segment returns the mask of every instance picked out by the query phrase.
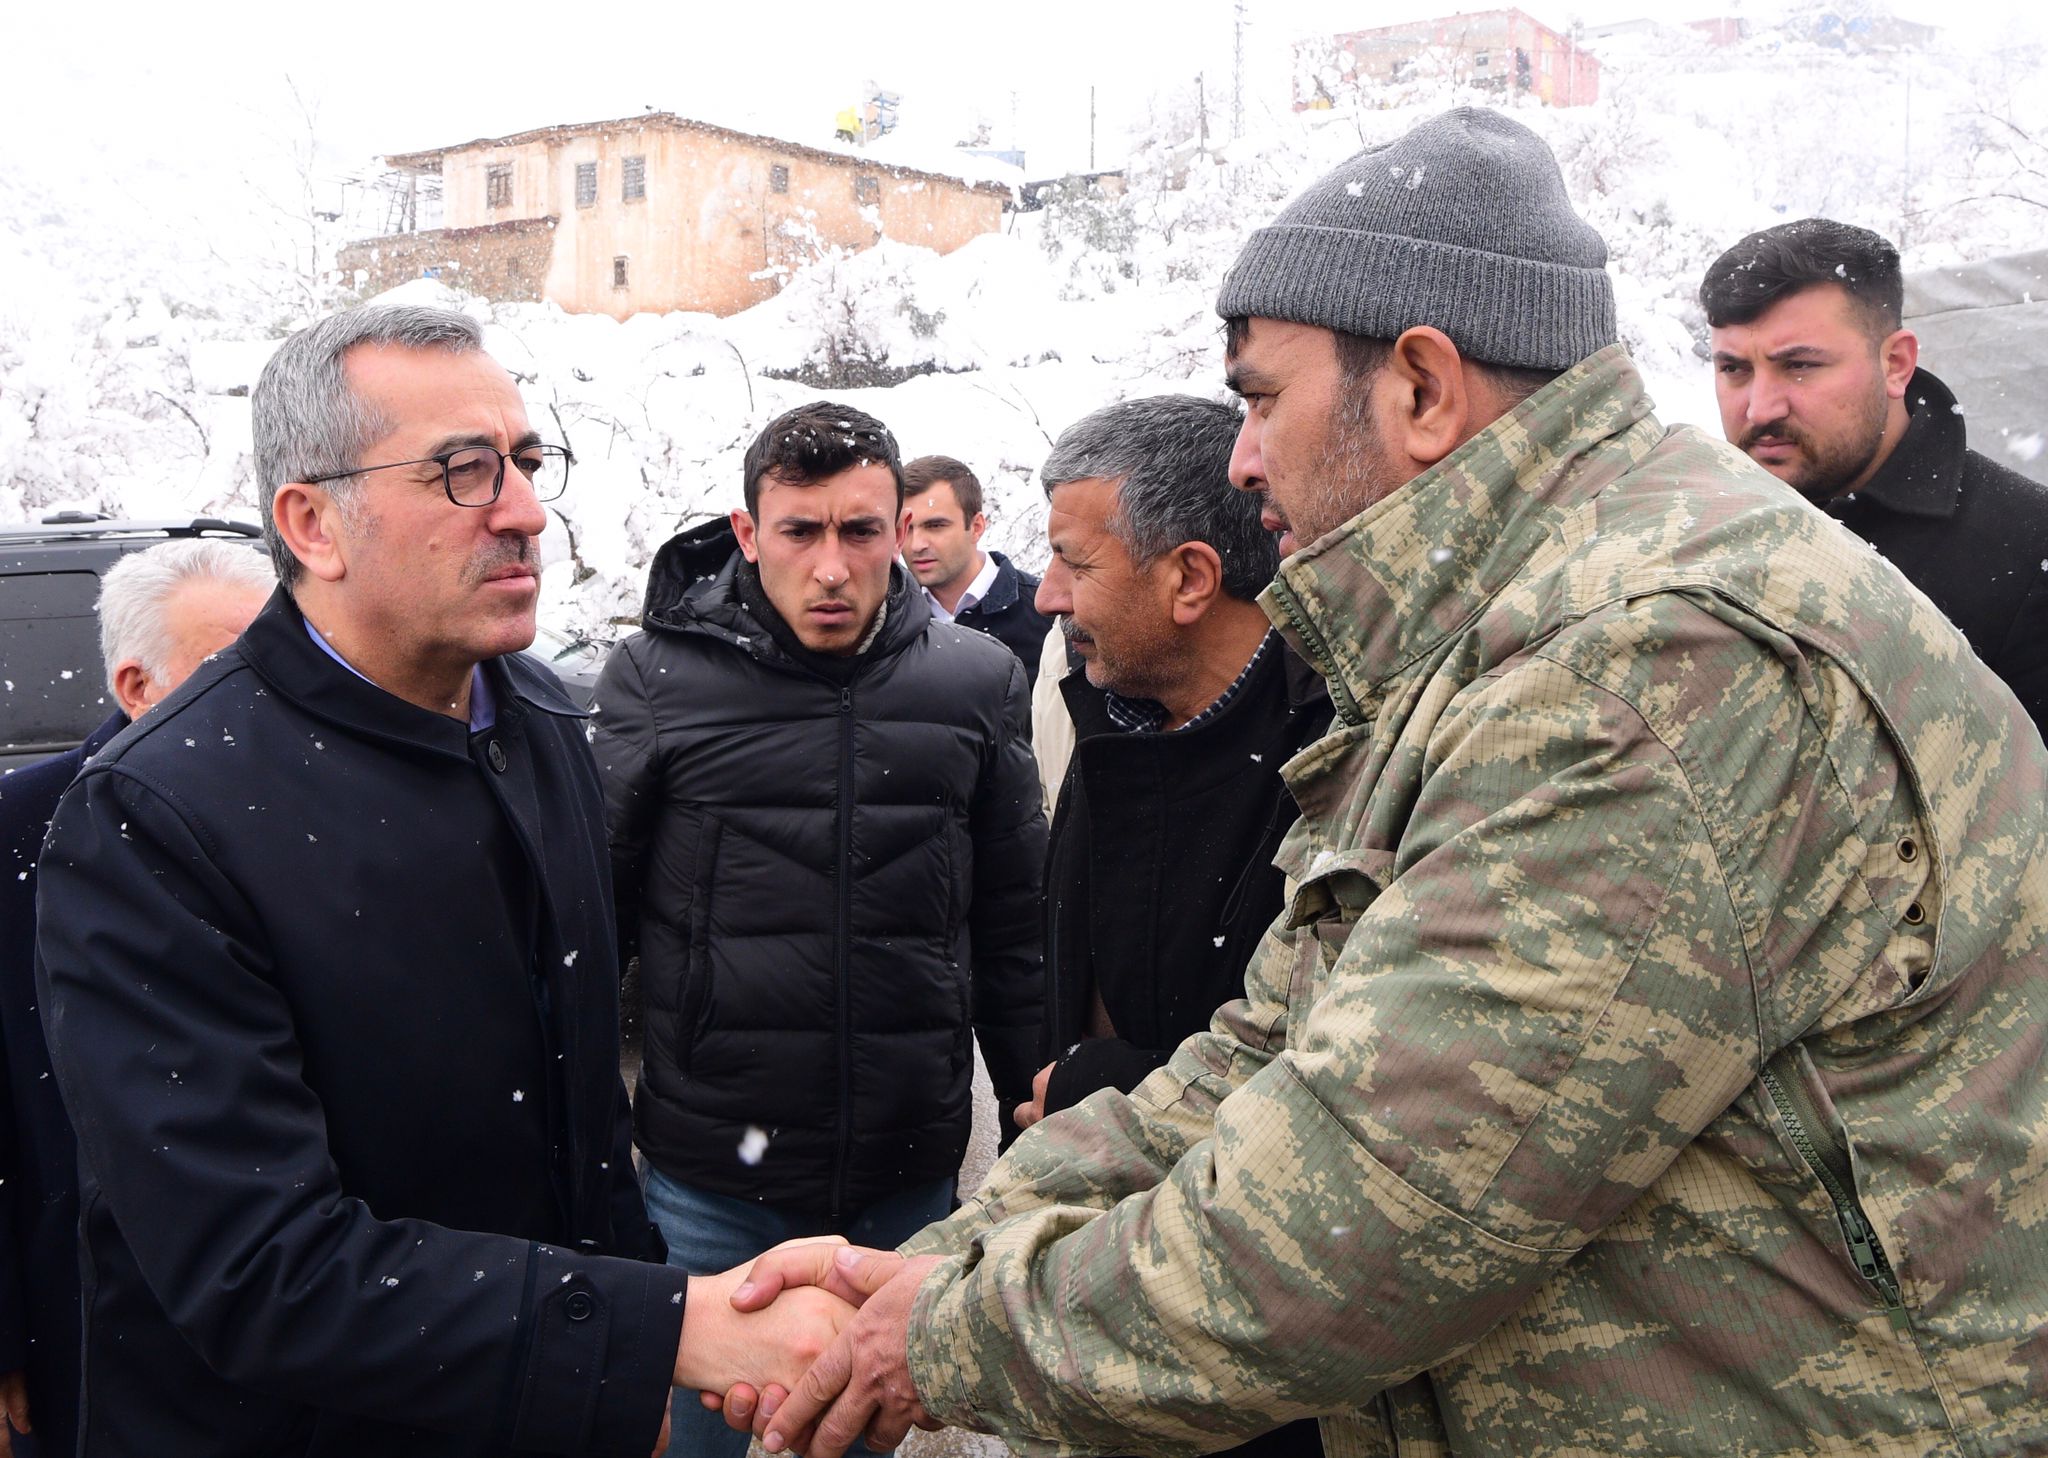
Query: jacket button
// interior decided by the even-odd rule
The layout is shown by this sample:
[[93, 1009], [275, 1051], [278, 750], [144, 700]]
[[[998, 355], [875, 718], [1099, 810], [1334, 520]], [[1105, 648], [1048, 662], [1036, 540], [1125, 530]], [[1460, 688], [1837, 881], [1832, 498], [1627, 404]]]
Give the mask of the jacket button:
[[594, 1312], [595, 1308], [594, 1300], [588, 1292], [579, 1290], [571, 1293], [565, 1303], [566, 1314], [571, 1322], [580, 1322], [588, 1320]]
[[488, 742], [486, 754], [489, 762], [494, 771], [502, 774], [506, 771], [507, 761], [505, 753], [500, 742], [494, 739]]

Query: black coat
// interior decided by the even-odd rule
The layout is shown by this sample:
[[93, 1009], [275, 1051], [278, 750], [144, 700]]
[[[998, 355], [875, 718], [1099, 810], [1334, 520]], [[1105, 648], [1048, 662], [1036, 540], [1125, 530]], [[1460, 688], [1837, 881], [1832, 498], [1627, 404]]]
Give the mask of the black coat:
[[39, 984], [52, 1057], [78, 1132], [85, 1273], [85, 1455], [438, 1455], [580, 1451], [646, 1458], [662, 1416], [679, 1331], [684, 1277], [666, 1266], [634, 1181], [618, 1062], [616, 981], [599, 790], [581, 716], [544, 669], [516, 655], [487, 662], [498, 722], [482, 732], [386, 695], [323, 654], [281, 592], [243, 635], [91, 761], [62, 801], [39, 867]]
[[989, 557], [997, 564], [998, 572], [986, 595], [954, 618], [957, 623], [987, 633], [1005, 644], [1025, 668], [1027, 689], [1034, 685], [1044, 643], [1054, 620], [1036, 610], [1034, 602], [1040, 579], [1017, 568], [1001, 552], [989, 552]]
[[1912, 416], [1904, 436], [1870, 482], [1853, 494], [1825, 503], [1824, 509], [1879, 550], [1957, 626], [1979, 657], [2011, 688], [2040, 731], [2048, 734], [2048, 488], [1966, 448], [1965, 418], [1948, 388], [1928, 371], [1915, 373], [1906, 396]]
[[[1076, 744], [1057, 803], [1048, 856], [1045, 902], [1049, 1032], [1043, 1059], [1057, 1064], [1048, 1084], [1047, 1113], [1069, 1106], [1105, 1087], [1127, 1092], [1166, 1060], [1183, 1039], [1207, 1027], [1216, 1008], [1243, 995], [1243, 970], [1281, 905], [1283, 877], [1270, 863], [1298, 811], [1279, 774], [1280, 766], [1326, 730], [1333, 711], [1321, 679], [1283, 644], [1274, 642], [1235, 697], [1215, 718], [1174, 732], [1120, 732], [1108, 716], [1102, 691], [1076, 671], [1059, 684], [1076, 728]], [[1098, 991], [1117, 1037], [1087, 1038], [1093, 1001]]]
[[[1182, 1040], [1207, 1028], [1217, 1007], [1243, 996], [1244, 971], [1263, 934], [1282, 908], [1284, 878], [1271, 862], [1298, 812], [1279, 767], [1326, 731], [1333, 711], [1323, 681], [1282, 643], [1273, 641], [1234, 699], [1213, 719], [1172, 732], [1122, 732], [1109, 717], [1102, 692], [1074, 671], [1059, 684], [1076, 728], [1076, 744], [1057, 804], [1049, 849], [1045, 903], [1048, 960], [1048, 1113], [1066, 1108], [1105, 1087], [1127, 1092], [1167, 1060]], [[1229, 1458], [1321, 1458], [1318, 1424], [1299, 1419], [1227, 1451]], [[1086, 1037], [1098, 991], [1116, 1037]]]
[[972, 1026], [1000, 1096], [1024, 1097], [1040, 1036], [1042, 975], [1036, 908], [1045, 838], [1040, 796], [1023, 728], [1027, 698], [1017, 660], [981, 634], [932, 620], [923, 594], [895, 567], [879, 637], [857, 658], [808, 653], [772, 610], [723, 523], [710, 523], [664, 545], [652, 567], [643, 628], [612, 653], [597, 690], [595, 743], [606, 792], [624, 949], [638, 948], [645, 1013], [644, 1065], [635, 1100], [639, 1146], [655, 1167], [696, 1188], [785, 1207], [831, 1229], [881, 1197], [956, 1174], [971, 1126]]
[[25, 1370], [32, 1421], [42, 1450], [55, 1456], [74, 1450], [79, 1381], [79, 1308], [76, 1145], [50, 1065], [40, 1018], [34, 974], [35, 863], [59, 799], [83, 765], [129, 723], [125, 715], [116, 712], [78, 747], [0, 777], [0, 1373]]

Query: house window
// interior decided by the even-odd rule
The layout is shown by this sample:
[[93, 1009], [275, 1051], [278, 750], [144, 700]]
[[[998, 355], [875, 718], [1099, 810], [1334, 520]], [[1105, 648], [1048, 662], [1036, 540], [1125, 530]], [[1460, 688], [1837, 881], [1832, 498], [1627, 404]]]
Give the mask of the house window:
[[512, 202], [512, 167], [508, 164], [490, 166], [487, 170], [487, 205], [492, 208], [508, 208]]
[[613, 287], [618, 288], [624, 288], [628, 286], [629, 280], [629, 261], [627, 256], [615, 256], [613, 270]]
[[1475, 58], [1474, 64], [1476, 69], [1487, 69], [1489, 62], [1489, 53], [1485, 52], [1478, 52]]
[[868, 205], [879, 203], [881, 194], [879, 179], [872, 175], [857, 175], [854, 184], [854, 195], [857, 204]]
[[575, 172], [575, 202], [578, 207], [585, 207], [594, 205], [597, 199], [597, 162], [587, 162], [577, 164]]
[[646, 195], [645, 160], [644, 156], [625, 157], [623, 164], [622, 198], [627, 201], [644, 199]]
[[773, 164], [770, 169], [770, 192], [778, 194], [786, 194], [789, 190], [789, 170], [786, 165]]

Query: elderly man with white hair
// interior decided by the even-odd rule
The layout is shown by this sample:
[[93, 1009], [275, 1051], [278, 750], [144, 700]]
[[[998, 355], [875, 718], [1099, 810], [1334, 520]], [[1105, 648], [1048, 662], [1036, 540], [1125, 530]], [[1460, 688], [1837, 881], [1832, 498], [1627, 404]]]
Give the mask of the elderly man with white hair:
[[162, 701], [205, 659], [237, 638], [276, 586], [266, 556], [239, 542], [200, 538], [171, 540], [121, 558], [104, 576], [98, 607], [102, 653], [110, 692], [119, 708], [79, 746], [0, 779], [0, 1413], [0, 1456], [11, 1453], [13, 1432], [34, 1432], [42, 1453], [72, 1452], [78, 1395], [79, 1286], [76, 1255], [77, 1192], [74, 1137], [52, 1077], [37, 1011], [33, 974], [37, 853], [59, 798], [84, 763], [121, 730]]

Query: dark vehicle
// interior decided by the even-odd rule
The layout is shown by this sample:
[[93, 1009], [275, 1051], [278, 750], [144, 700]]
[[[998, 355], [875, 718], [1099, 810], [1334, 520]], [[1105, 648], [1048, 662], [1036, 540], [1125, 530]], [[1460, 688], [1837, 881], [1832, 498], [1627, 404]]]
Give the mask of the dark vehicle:
[[[172, 539], [205, 536], [247, 540], [252, 550], [264, 550], [258, 526], [208, 517], [171, 521], [119, 521], [84, 512], [61, 512], [38, 523], [0, 526], [0, 771], [74, 747], [113, 710], [100, 651], [96, 607], [100, 576], [123, 555]], [[543, 630], [532, 651], [561, 678], [573, 697], [587, 706], [603, 661], [604, 647]]]

